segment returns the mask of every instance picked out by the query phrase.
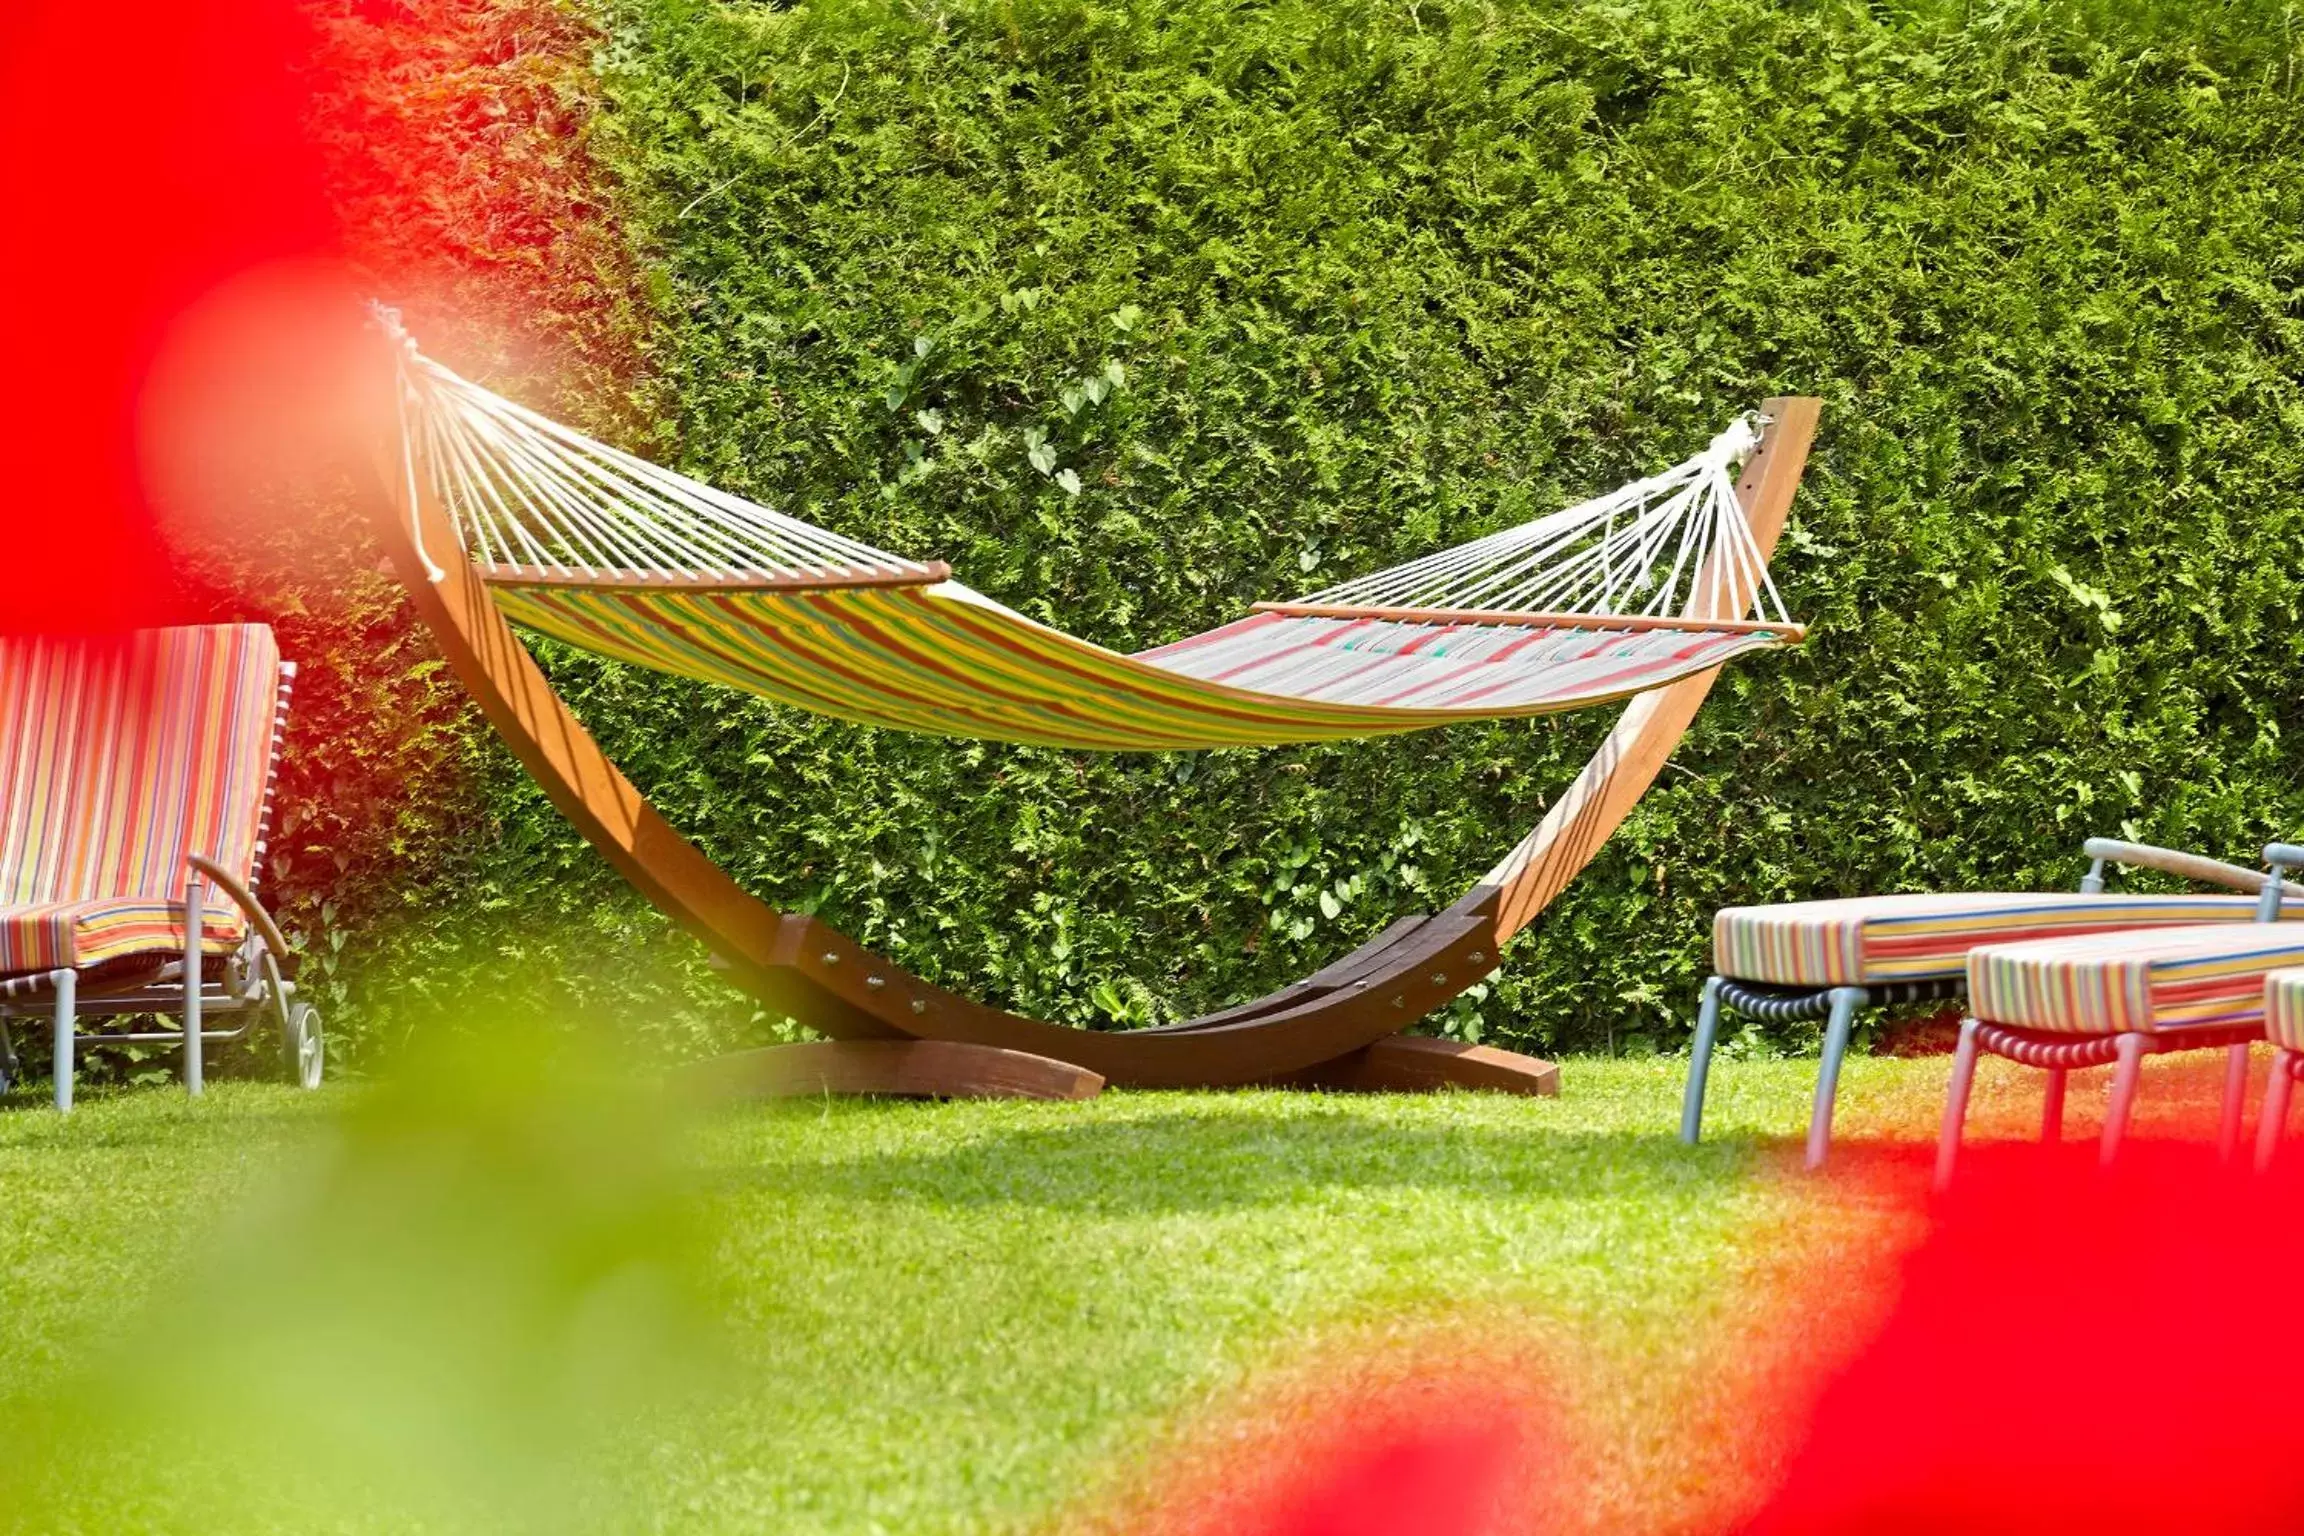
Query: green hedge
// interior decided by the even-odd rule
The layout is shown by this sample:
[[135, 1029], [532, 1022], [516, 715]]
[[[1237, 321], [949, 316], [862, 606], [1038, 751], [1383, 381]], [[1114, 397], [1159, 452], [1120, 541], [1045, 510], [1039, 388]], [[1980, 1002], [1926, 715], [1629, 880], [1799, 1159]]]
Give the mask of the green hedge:
[[[1697, 0], [1505, 6], [1445, 0], [817, 0], [795, 7], [622, 0], [607, 13], [594, 132], [643, 299], [636, 395], [593, 403], [642, 449], [735, 490], [904, 553], [942, 556], [990, 596], [1109, 644], [1134, 648], [1545, 510], [1679, 458], [1764, 394], [1823, 394], [1824, 434], [1778, 565], [1787, 600], [1816, 627], [1804, 650], [1733, 667], [1661, 780], [1606, 852], [1445, 1028], [1543, 1049], [1653, 1049], [1682, 1039], [1718, 905], [1937, 885], [2070, 883], [2083, 835], [2115, 832], [2237, 856], [2304, 821], [2296, 556], [2304, 550], [2304, 22], [2279, 4], [1924, 5]], [[1399, 741], [1277, 751], [1101, 757], [878, 734], [553, 651], [553, 673], [639, 782], [759, 895], [830, 919], [931, 977], [1034, 1014], [1094, 1026], [1162, 1021], [1269, 989], [1339, 953], [1399, 913], [1449, 900], [1531, 824], [1595, 742], [1605, 716], [1454, 729]], [[486, 896], [384, 952], [398, 965], [470, 928], [606, 958], [661, 931], [497, 756], [477, 776], [490, 832], [433, 875]], [[645, 1012], [720, 1036], [739, 1023], [680, 944], [661, 941], [691, 979]]]

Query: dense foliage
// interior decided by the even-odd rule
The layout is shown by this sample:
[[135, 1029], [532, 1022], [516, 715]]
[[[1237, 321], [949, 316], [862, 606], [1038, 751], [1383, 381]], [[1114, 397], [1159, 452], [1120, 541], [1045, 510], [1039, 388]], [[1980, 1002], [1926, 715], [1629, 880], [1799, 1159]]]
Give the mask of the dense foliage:
[[[494, 883], [507, 839], [488, 785], [504, 773], [502, 756], [361, 533], [372, 493], [362, 465], [320, 485], [293, 469], [263, 488], [262, 538], [202, 547], [194, 579], [214, 617], [261, 617], [300, 666], [266, 884], [270, 899], [307, 954], [303, 985], [318, 996], [341, 1046], [403, 1039], [412, 1006], [472, 976], [474, 959], [493, 967], [554, 946], [516, 915], [522, 900]], [[365, 291], [408, 306], [444, 351], [602, 431], [618, 428], [616, 381], [632, 375], [629, 272], [617, 233], [601, 212], [602, 184], [585, 136], [596, 92], [588, 65], [596, 27], [555, 0], [311, 0], [313, 128], [350, 259]], [[548, 961], [522, 971], [549, 976], [570, 968]]]
[[[2293, 551], [2304, 546], [2304, 22], [2281, 4], [1882, 4], [1701, 0], [1506, 6], [1451, 0], [812, 0], [796, 7], [620, 0], [605, 14], [588, 135], [637, 277], [635, 394], [592, 402], [637, 447], [747, 494], [904, 553], [941, 555], [997, 599], [1123, 648], [1163, 641], [1280, 596], [1522, 518], [1680, 457], [1764, 394], [1823, 394], [1825, 431], [1778, 567], [1791, 606], [1816, 626], [1805, 650], [1735, 667], [1631, 823], [1449, 1028], [1546, 1049], [1670, 1045], [1685, 1029], [1712, 909], [1731, 902], [1939, 885], [2071, 882], [2081, 836], [2113, 831], [2235, 856], [2304, 820]], [[794, 716], [570, 654], [550, 658], [569, 696], [659, 804], [761, 895], [823, 915], [930, 976], [1026, 1011], [1085, 1024], [1142, 1024], [1263, 991], [1468, 884], [1537, 817], [1606, 724], [1585, 716], [1334, 748], [1107, 758], [912, 738]], [[439, 886], [486, 893], [433, 914], [429, 930], [534, 933], [568, 917], [607, 955], [661, 930], [499, 758], [483, 756], [484, 825]]]

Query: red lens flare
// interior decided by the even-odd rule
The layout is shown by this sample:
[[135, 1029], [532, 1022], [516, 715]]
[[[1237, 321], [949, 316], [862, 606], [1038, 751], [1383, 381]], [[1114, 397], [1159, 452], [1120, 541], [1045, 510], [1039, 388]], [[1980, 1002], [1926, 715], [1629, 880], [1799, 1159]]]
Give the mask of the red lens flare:
[[1753, 1536], [1942, 1532], [2264, 1532], [2304, 1530], [2304, 1427], [2293, 1401], [2304, 1372], [2304, 1338], [2285, 1299], [2304, 1266], [2304, 1180], [2293, 1171], [2265, 1180], [2220, 1165], [2199, 1145], [2133, 1144], [2112, 1174], [2018, 1147], [1973, 1151], [1930, 1236], [1907, 1263], [1898, 1305], [1881, 1335], [1819, 1401], [1807, 1441], [1778, 1497], [1749, 1528]]
[[174, 325], [201, 297], [262, 266], [327, 257], [334, 243], [317, 163], [302, 130], [309, 83], [296, 66], [309, 50], [304, 28], [290, 0], [212, 0], [192, 5], [135, 0], [97, 12], [65, 0], [35, 0], [12, 16], [0, 54], [0, 171], [11, 237], [0, 243], [0, 364], [10, 382], [8, 408], [0, 413], [0, 453], [11, 467], [0, 625], [19, 631], [107, 631], [171, 620], [181, 607], [139, 456], [139, 409], [156, 360]]
[[1081, 1511], [1079, 1520], [1099, 1530], [1125, 1530], [1139, 1536], [1383, 1536], [1407, 1531], [1437, 1536], [1491, 1536], [1561, 1528], [1557, 1483], [1563, 1458], [1555, 1404], [1546, 1393], [1542, 1346], [1511, 1325], [1489, 1332], [1450, 1327], [1386, 1329], [1378, 1337], [1341, 1340], [1251, 1392], [1247, 1402], [1189, 1430], [1185, 1441], [1161, 1456], [1155, 1482], [1102, 1519]]

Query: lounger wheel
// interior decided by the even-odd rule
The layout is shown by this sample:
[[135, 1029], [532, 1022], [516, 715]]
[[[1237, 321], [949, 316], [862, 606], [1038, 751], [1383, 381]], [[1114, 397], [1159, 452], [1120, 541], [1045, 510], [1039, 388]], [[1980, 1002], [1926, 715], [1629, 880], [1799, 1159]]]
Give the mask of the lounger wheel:
[[319, 1010], [310, 1003], [298, 1000], [288, 1006], [283, 1027], [283, 1057], [292, 1081], [302, 1089], [311, 1090], [320, 1087], [324, 1075], [325, 1049], [323, 1022]]

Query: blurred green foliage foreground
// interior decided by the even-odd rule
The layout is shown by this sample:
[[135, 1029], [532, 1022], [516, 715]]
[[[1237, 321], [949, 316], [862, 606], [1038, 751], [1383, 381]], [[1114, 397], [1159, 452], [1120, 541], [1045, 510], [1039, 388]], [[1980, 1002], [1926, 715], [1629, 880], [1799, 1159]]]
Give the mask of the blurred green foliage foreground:
[[[228, 1081], [197, 1105], [168, 1088], [94, 1093], [68, 1122], [19, 1091], [0, 1113], [0, 1528], [45, 1532], [584, 1531], [928, 1533], [1098, 1527], [1202, 1424], [1252, 1401], [1263, 1372], [1428, 1324], [1537, 1342], [1522, 1383], [1561, 1396], [1586, 1427], [1572, 1491], [1643, 1530], [1677, 1522], [1692, 1501], [1737, 1494], [1754, 1431], [1720, 1396], [1765, 1345], [1717, 1342], [1762, 1321], [1821, 1333], [1907, 1209], [1865, 1189], [1920, 1184], [1925, 1169], [1877, 1139], [1923, 1137], [1941, 1097], [1942, 1060], [1854, 1062], [1843, 1094], [1841, 1179], [1784, 1179], [1809, 1080], [1799, 1063], [1746, 1063], [1718, 1074], [1712, 1144], [1690, 1151], [1670, 1139], [1678, 1072], [1665, 1063], [1572, 1061], [1564, 1099], [1113, 1093], [1083, 1105], [812, 1102], [679, 1120], [618, 1076], [471, 1056], [432, 1060], [403, 1082], [312, 1094]], [[2023, 1134], [2038, 1086], [1986, 1073], [1981, 1133]], [[1775, 1305], [1787, 1271], [1832, 1292], [1818, 1305]], [[2146, 1109], [2166, 1116], [2183, 1102], [2158, 1073]], [[2075, 1126], [2101, 1094], [2075, 1093]]]

